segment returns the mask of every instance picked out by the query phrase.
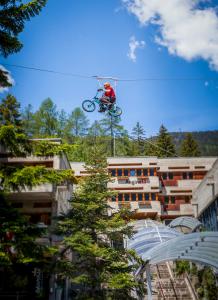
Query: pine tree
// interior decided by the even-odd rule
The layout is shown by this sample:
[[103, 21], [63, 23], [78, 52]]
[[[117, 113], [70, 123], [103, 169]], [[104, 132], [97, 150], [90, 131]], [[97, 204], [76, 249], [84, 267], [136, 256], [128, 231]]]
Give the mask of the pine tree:
[[18, 38], [18, 35], [23, 31], [25, 22], [29, 20], [33, 17], [39, 14], [42, 9], [46, 4], [46, 0], [35, 0], [25, 3], [21, 3], [25, 1], [13, 0], [1, 0], [0, 3], [0, 51], [1, 54], [6, 57], [10, 54], [18, 52], [22, 48], [22, 44]]
[[120, 123], [122, 118], [114, 117], [107, 115], [107, 117], [101, 120], [100, 119], [100, 124], [103, 130], [104, 134], [104, 136], [109, 137], [109, 139], [106, 139], [109, 141], [108, 146], [106, 151], [109, 157], [110, 156], [115, 156], [117, 152], [116, 149], [116, 142], [118, 138], [124, 138], [122, 137], [126, 136], [127, 132], [124, 128]]
[[132, 130], [133, 148], [134, 146], [135, 155], [143, 155], [145, 150], [144, 147], [145, 147], [144, 143], [145, 135], [145, 131], [143, 127], [141, 126], [139, 122], [137, 122], [135, 127]]
[[76, 137], [80, 136], [84, 136], [87, 133], [88, 127], [89, 122], [83, 111], [78, 107], [76, 107], [72, 112], [70, 116], [69, 115], [68, 123], [67, 127], [68, 127], [72, 135]]
[[200, 152], [199, 147], [196, 141], [191, 133], [187, 133], [184, 140], [183, 141], [180, 148], [180, 155], [186, 157], [195, 157], [200, 156]]
[[23, 126], [25, 133], [28, 137], [33, 137], [34, 133], [35, 123], [34, 118], [34, 114], [33, 109], [31, 104], [28, 104], [27, 108], [26, 106], [25, 108], [23, 112], [22, 111], [22, 116]]
[[[33, 17], [39, 14], [42, 9], [45, 5], [47, 1], [45, 0], [34, 0], [29, 2], [16, 0], [1, 0], [0, 3], [0, 52], [5, 58], [9, 55], [14, 53], [19, 52], [23, 45], [19, 39], [18, 40], [18, 35], [23, 31], [25, 22], [29, 20]], [[4, 87], [11, 86], [11, 84], [7, 77], [7, 73], [4, 69], [0, 69], [0, 87]]]
[[116, 213], [108, 214], [109, 207], [108, 200], [115, 194], [107, 190], [107, 184], [110, 179], [108, 175], [106, 159], [102, 155], [100, 149], [94, 148], [90, 154], [89, 161], [87, 162], [86, 169], [89, 175], [82, 181], [73, 196], [70, 212], [59, 220], [58, 229], [59, 234], [64, 236], [62, 256], [57, 260], [56, 271], [60, 276], [67, 277], [75, 284], [79, 284], [79, 289], [76, 299], [120, 299], [133, 299], [130, 294], [131, 290], [139, 288], [139, 284], [135, 280], [131, 272], [136, 268], [136, 265], [130, 263], [134, 256], [133, 252], [127, 250], [120, 246], [123, 236], [130, 236], [132, 233], [132, 228], [126, 224], [129, 216], [126, 211], [121, 211]]
[[157, 137], [156, 144], [155, 142], [156, 148], [156, 155], [159, 157], [173, 157], [177, 154], [176, 153], [175, 147], [172, 141], [172, 139], [166, 128], [164, 126], [162, 124], [159, 130], [159, 134]]
[[[71, 182], [75, 182], [75, 178], [73, 174], [72, 170], [50, 170], [43, 166], [25, 166], [24, 164], [14, 165], [8, 164], [8, 157], [26, 157], [31, 154], [36, 155], [49, 156], [62, 153], [66, 145], [52, 145], [48, 143], [34, 142], [30, 141], [25, 134], [19, 111], [20, 105], [14, 97], [10, 96], [0, 104], [0, 118], [1, 122], [0, 131], [0, 148], [1, 152], [0, 163], [0, 254], [0, 265], [4, 266], [6, 274], [10, 274], [17, 283], [19, 272], [25, 270], [31, 272], [33, 267], [37, 265], [41, 267], [46, 260], [44, 255], [48, 248], [38, 245], [35, 237], [39, 237], [41, 232], [35, 225], [31, 225], [25, 217], [20, 214], [18, 210], [13, 208], [10, 204], [8, 198], [11, 192], [17, 192], [25, 188], [31, 188], [40, 184], [47, 183], [59, 184], [64, 181]], [[10, 284], [10, 288], [13, 288], [15, 282]]]
[[58, 128], [58, 113], [56, 105], [53, 102], [50, 98], [48, 98], [42, 102], [40, 106], [38, 111], [35, 112], [34, 116], [35, 124], [35, 128], [34, 137], [53, 137], [57, 136]]
[[14, 124], [17, 128], [22, 126], [21, 115], [19, 111], [20, 107], [20, 104], [19, 104], [14, 96], [9, 94], [5, 99], [3, 99], [1, 104], [0, 105], [0, 123], [1, 125], [5, 125]]

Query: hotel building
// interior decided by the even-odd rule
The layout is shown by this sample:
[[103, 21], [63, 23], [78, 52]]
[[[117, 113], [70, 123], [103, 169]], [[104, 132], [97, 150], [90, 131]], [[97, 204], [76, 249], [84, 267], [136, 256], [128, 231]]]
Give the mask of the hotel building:
[[[160, 219], [167, 223], [171, 220], [179, 216], [194, 216], [193, 207], [191, 203], [193, 193], [199, 185], [207, 173], [211, 169], [217, 158], [213, 157], [181, 158], [168, 158], [146, 157], [108, 157], [108, 171], [112, 177], [112, 181], [108, 183], [108, 188], [117, 192], [117, 195], [110, 200], [111, 209], [116, 211], [122, 207], [127, 207], [133, 212], [136, 219], [152, 218], [153, 219]], [[88, 175], [84, 167], [84, 163], [71, 162], [71, 168], [75, 171], [75, 175], [79, 177]]]

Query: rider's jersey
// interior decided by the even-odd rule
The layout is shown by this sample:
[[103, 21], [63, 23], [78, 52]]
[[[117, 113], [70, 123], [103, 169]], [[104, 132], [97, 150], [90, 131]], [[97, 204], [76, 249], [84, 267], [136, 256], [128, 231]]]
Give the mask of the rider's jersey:
[[112, 87], [108, 87], [108, 88], [103, 91], [105, 91], [104, 95], [107, 97], [113, 98], [117, 98], [116, 97], [115, 93]]

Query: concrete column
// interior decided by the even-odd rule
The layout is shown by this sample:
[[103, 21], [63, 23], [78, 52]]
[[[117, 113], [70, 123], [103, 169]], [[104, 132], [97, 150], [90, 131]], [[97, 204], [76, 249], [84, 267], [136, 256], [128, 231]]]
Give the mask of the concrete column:
[[150, 270], [150, 266], [151, 265], [147, 264], [145, 269], [146, 271], [147, 284], [147, 288], [148, 300], [152, 300], [152, 290], [151, 279]]

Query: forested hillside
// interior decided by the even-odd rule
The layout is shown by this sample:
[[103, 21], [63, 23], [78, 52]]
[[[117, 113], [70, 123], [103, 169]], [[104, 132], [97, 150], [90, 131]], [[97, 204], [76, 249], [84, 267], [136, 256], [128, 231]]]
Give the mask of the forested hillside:
[[[194, 132], [190, 134], [186, 132], [178, 132], [168, 133], [167, 129], [160, 124], [157, 124], [157, 132], [159, 128], [159, 131], [156, 136], [150, 137], [146, 135], [146, 129], [138, 121], [131, 131], [127, 131], [122, 124], [122, 119], [118, 118], [112, 118], [106, 114], [102, 114], [102, 120], [91, 123], [87, 116], [81, 108], [77, 107], [68, 113], [63, 110], [59, 111], [52, 100], [49, 98], [42, 102], [38, 110], [34, 111], [31, 105], [23, 108], [22, 119], [27, 136], [34, 138], [57, 137], [62, 138], [64, 142], [75, 145], [75, 150], [69, 154], [70, 159], [76, 161], [83, 161], [87, 159], [90, 147], [94, 144], [98, 145], [103, 148], [107, 156], [128, 156], [151, 155], [160, 157], [175, 156], [197, 156], [201, 155], [210, 156], [218, 156], [218, 131]], [[10, 101], [10, 94], [7, 99]]]
[[[198, 143], [201, 154], [201, 155], [210, 156], [218, 156], [218, 130], [213, 130], [215, 131], [199, 131], [191, 132], [193, 137], [197, 142]], [[177, 149], [179, 149], [181, 143], [185, 138], [185, 134], [186, 136], [187, 132], [174, 132], [170, 133], [172, 137]]]

